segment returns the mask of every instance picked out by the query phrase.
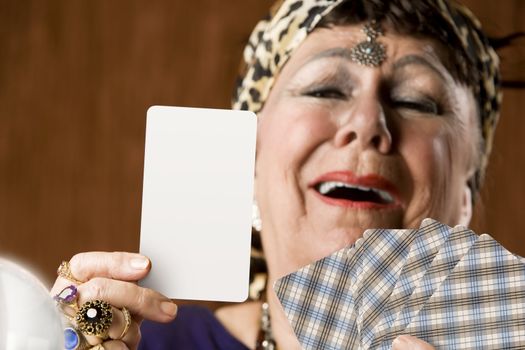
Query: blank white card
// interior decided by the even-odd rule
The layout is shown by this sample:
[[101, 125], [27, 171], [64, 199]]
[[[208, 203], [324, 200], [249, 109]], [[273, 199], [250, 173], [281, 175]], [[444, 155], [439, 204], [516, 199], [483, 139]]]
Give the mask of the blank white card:
[[248, 297], [251, 225], [257, 120], [254, 113], [245, 111], [154, 106], [147, 111], [147, 119], [140, 252], [152, 260], [152, 270], [140, 284], [154, 289], [173, 299], [183, 299], [225, 301], [243, 301]]

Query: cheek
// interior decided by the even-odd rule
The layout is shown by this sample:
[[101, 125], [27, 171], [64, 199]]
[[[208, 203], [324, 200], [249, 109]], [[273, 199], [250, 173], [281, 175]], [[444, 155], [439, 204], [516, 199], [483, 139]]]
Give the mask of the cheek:
[[[258, 156], [261, 163], [272, 162], [272, 171], [280, 171], [284, 169], [298, 169], [315, 149], [318, 145], [328, 139], [334, 132], [334, 127], [329, 116], [324, 111], [319, 108], [307, 108], [309, 105], [297, 103], [280, 105], [272, 109], [267, 110], [260, 118], [258, 137]], [[263, 170], [263, 164], [259, 167]]]
[[425, 217], [431, 217], [446, 223], [453, 221], [458, 208], [461, 189], [461, 184], [466, 167], [464, 154], [467, 147], [461, 144], [463, 141], [461, 136], [454, 130], [443, 124], [429, 122], [423, 127], [406, 128], [402, 137], [405, 141], [400, 144], [400, 151], [410, 172], [413, 183], [413, 192], [407, 214], [409, 220], [417, 221]]
[[450, 139], [444, 129], [438, 126], [430, 125], [428, 127], [406, 128], [402, 136], [402, 140], [406, 140], [400, 144], [400, 151], [410, 173], [413, 184], [412, 203], [421, 211], [425, 211], [428, 213], [422, 215], [429, 215], [428, 211], [441, 211], [449, 186], [451, 167], [451, 150]]
[[[438, 178], [445, 177], [448, 172], [449, 166], [449, 148], [445, 138], [440, 135], [422, 134], [411, 136], [400, 150], [410, 170], [413, 174], [414, 181], [422, 185], [430, 185], [433, 180]], [[436, 176], [440, 174], [443, 176]]]

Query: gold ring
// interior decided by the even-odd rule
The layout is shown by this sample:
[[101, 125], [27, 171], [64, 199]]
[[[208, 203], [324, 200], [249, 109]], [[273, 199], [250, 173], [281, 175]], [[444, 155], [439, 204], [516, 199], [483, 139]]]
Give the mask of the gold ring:
[[131, 315], [129, 311], [126, 307], [123, 307], [121, 310], [123, 314], [125, 322], [125, 325], [123, 330], [121, 334], [116, 340], [120, 340], [125, 336], [129, 329], [132, 321]]
[[60, 265], [57, 270], [57, 275], [66, 279], [76, 284], [82, 284], [83, 282], [77, 279], [72, 275], [69, 261], [63, 261]]
[[64, 339], [64, 348], [67, 350], [86, 350], [90, 347], [86, 340], [76, 328], [71, 325], [66, 325], [63, 331]]
[[108, 332], [113, 320], [113, 314], [111, 305], [105, 301], [97, 299], [97, 300], [88, 301], [83, 304], [78, 311], [75, 317], [75, 320], [79, 330], [86, 335], [92, 335], [100, 338], [104, 340], [108, 338]]

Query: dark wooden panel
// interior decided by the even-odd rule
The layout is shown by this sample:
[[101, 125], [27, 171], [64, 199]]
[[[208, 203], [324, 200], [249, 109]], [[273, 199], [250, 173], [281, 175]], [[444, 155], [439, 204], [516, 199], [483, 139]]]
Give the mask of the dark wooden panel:
[[[270, 1], [256, 0], [195, 0], [190, 2], [166, 0], [146, 1], [130, 0], [108, 1], [102, 0], [76, 1], [0, 0], [0, 241], [0, 252], [29, 264], [50, 281], [60, 260], [82, 250], [137, 250], [140, 219], [145, 112], [149, 105], [158, 104], [212, 107], [228, 107], [234, 79], [243, 45], [252, 27], [269, 6]], [[492, 233], [506, 245], [525, 256], [523, 241], [525, 225], [520, 216], [521, 198], [525, 191], [521, 178], [524, 170], [525, 148], [521, 143], [525, 129], [525, 121], [519, 113], [525, 109], [524, 91], [508, 91], [484, 196], [485, 211], [478, 215], [476, 230]], [[520, 0], [497, 2], [467, 0], [492, 33], [505, 33], [523, 28], [524, 2]], [[512, 65], [513, 71], [523, 72], [523, 56]], [[506, 61], [515, 59], [511, 51]]]
[[0, 169], [0, 251], [27, 262], [49, 280], [61, 260], [79, 251], [92, 250], [137, 250], [140, 220], [145, 114], [147, 108], [154, 104], [214, 107], [228, 107], [234, 79], [243, 46], [251, 29], [269, 6], [265, 1], [245, 0], [228, 1], [228, 7], [219, 1], [75, 1], [2, 1], [0, 15]]

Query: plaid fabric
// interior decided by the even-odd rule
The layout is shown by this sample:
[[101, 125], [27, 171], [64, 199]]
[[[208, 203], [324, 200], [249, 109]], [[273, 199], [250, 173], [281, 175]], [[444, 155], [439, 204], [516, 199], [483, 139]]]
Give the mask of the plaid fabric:
[[370, 334], [366, 334], [364, 342], [365, 346], [370, 346], [373, 339], [380, 339], [389, 331], [396, 316], [402, 308], [408, 298], [412, 293], [417, 283], [427, 270], [444, 242], [450, 234], [450, 227], [431, 219], [425, 219], [422, 223], [418, 235], [413, 244], [406, 262], [386, 305], [383, 310], [378, 310], [377, 314], [381, 316], [376, 324], [376, 326]]
[[322, 349], [333, 350], [346, 348], [342, 342], [346, 331], [350, 326], [351, 321], [347, 316], [353, 307], [352, 295], [346, 292], [350, 284], [350, 275], [346, 263], [348, 259], [347, 249], [343, 249], [276, 282], [274, 287], [291, 324], [303, 347], [307, 349]]
[[[380, 349], [389, 349], [393, 339], [399, 335], [404, 334], [404, 330], [411, 320], [421, 309], [424, 305], [425, 301], [436, 291], [461, 258], [470, 248], [478, 237], [471, 231], [461, 227], [457, 227], [452, 230], [447, 240], [435, 257], [423, 277], [417, 281], [414, 290], [391, 325], [389, 332], [385, 337], [383, 345]], [[373, 347], [377, 346], [377, 338]]]
[[430, 342], [439, 349], [525, 349], [525, 266], [514, 255], [510, 253], [488, 235], [482, 235], [439, 288], [428, 301], [425, 306], [406, 329], [406, 333], [425, 339]]
[[390, 349], [393, 339], [400, 334], [410, 334], [428, 341], [439, 349], [525, 349], [525, 266], [522, 259], [508, 252], [488, 235], [477, 236], [474, 232], [459, 226], [453, 229], [427, 218], [418, 230], [370, 230], [352, 246], [335, 253], [277, 281], [274, 287], [278, 297], [299, 340], [305, 349]]
[[353, 325], [358, 327], [357, 332], [353, 329], [349, 330], [351, 344], [356, 344], [354, 336], [359, 333], [359, 344], [363, 344], [363, 336], [370, 337], [373, 330], [374, 322], [378, 318], [380, 311], [386, 303], [398, 278], [410, 250], [410, 245], [417, 236], [418, 230], [377, 230], [369, 232], [369, 236], [365, 236], [364, 244], [366, 248], [362, 254], [360, 274], [356, 282], [352, 287], [351, 291], [354, 296], [356, 305], [354, 309], [357, 313], [357, 322]]

